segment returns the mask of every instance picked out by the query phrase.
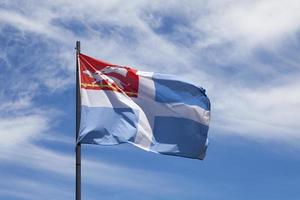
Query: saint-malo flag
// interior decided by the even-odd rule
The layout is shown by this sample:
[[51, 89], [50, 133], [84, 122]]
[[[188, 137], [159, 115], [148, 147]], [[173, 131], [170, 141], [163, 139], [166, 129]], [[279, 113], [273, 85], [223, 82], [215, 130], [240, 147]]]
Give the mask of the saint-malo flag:
[[208, 141], [208, 128], [210, 117], [210, 102], [203, 88], [194, 85], [178, 77], [149, 72], [138, 71], [130, 67], [111, 64], [81, 54], [79, 55], [80, 71], [81, 113], [80, 131], [78, 141], [81, 143], [91, 144], [112, 145], [124, 143], [130, 143], [145, 150], [158, 153], [200, 159], [204, 159]]

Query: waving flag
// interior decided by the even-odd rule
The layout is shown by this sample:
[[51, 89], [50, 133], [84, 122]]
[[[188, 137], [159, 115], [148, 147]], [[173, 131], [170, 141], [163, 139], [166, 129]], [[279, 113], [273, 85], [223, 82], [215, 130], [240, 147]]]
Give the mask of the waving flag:
[[78, 142], [83, 143], [91, 144], [112, 145], [124, 143], [130, 143], [145, 150], [158, 153], [200, 159], [204, 159], [208, 141], [208, 128], [210, 116], [210, 103], [205, 93], [204, 89], [182, 80], [178, 77], [148, 72], [138, 71], [132, 68], [111, 64], [81, 54], [79, 55], [80, 71], [81, 113], [80, 128]]

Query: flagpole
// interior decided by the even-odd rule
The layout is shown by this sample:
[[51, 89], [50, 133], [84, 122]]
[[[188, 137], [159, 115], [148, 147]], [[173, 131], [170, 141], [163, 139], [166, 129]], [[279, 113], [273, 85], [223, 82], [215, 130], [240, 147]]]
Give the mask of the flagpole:
[[76, 44], [76, 138], [75, 142], [76, 146], [76, 195], [75, 193], [76, 198], [74, 199], [79, 200], [81, 200], [81, 144], [76, 142], [79, 135], [80, 116], [81, 100], [80, 95], [79, 76], [79, 63], [80, 45], [80, 41], [77, 41]]

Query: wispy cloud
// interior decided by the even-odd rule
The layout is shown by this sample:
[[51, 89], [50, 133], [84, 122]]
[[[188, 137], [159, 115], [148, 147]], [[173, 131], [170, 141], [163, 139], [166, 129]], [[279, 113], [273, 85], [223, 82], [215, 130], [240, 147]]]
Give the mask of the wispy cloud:
[[[220, 127], [220, 131], [227, 131], [242, 135], [253, 137], [273, 139], [280, 139], [294, 141], [299, 141], [300, 136], [298, 132], [299, 126], [299, 116], [298, 116], [300, 101], [299, 102], [300, 96], [297, 92], [300, 88], [300, 82], [290, 81], [290, 83], [274, 86], [270, 86], [258, 87], [254, 90], [242, 88], [228, 88], [228, 94], [221, 94], [223, 101], [218, 100], [215, 105], [218, 112], [223, 113], [221, 116], [215, 113], [218, 123], [214, 124], [217, 126], [221, 125]], [[231, 95], [230, 99], [225, 98], [229, 95]]]
[[48, 123], [47, 123], [45, 118], [41, 116], [35, 115], [31, 115], [29, 116], [12, 117], [4, 118], [0, 118], [0, 124], [1, 136], [0, 145], [2, 150], [17, 145], [23, 145], [23, 142], [27, 141], [35, 137], [41, 132], [45, 131], [48, 127]]
[[[6, 183], [8, 182], [0, 181], [1, 190], [0, 191], [0, 196], [4, 198], [10, 199], [13, 198], [25, 200], [39, 200], [42, 196], [44, 200], [49, 199], [49, 200], [54, 198], [57, 199], [73, 199], [74, 197], [72, 189], [69, 187], [65, 187], [65, 185], [54, 184], [49, 182], [50, 181], [36, 180], [27, 178], [15, 177], [8, 177], [4, 176], [5, 178], [9, 178], [9, 184]], [[11, 187], [12, 184], [15, 187]]]
[[284, 42], [285, 39], [290, 37], [296, 33], [299, 29], [300, 23], [298, 19], [300, 15], [297, 11], [300, 7], [298, 0], [289, 0], [284, 3], [278, 0], [266, 0], [264, 1], [213, 1], [208, 4], [208, 7], [210, 11], [209, 17], [205, 19], [204, 23], [209, 31], [213, 33], [212, 37], [215, 37], [222, 41], [227, 40], [232, 41], [238, 45], [246, 45], [250, 48], [257, 47], [274, 47], [274, 44]]

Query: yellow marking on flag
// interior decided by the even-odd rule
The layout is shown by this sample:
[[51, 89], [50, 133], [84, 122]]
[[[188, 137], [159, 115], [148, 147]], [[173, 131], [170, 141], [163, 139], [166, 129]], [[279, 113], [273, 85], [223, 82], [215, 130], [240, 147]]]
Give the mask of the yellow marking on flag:
[[[95, 84], [81, 83], [82, 88], [83, 87], [87, 87], [102, 88], [108, 88], [113, 90], [114, 91], [118, 91], [119, 93], [119, 90], [117, 88], [110, 85], [104, 84]], [[123, 91], [127, 94], [138, 94], [135, 92], [131, 92]]]

